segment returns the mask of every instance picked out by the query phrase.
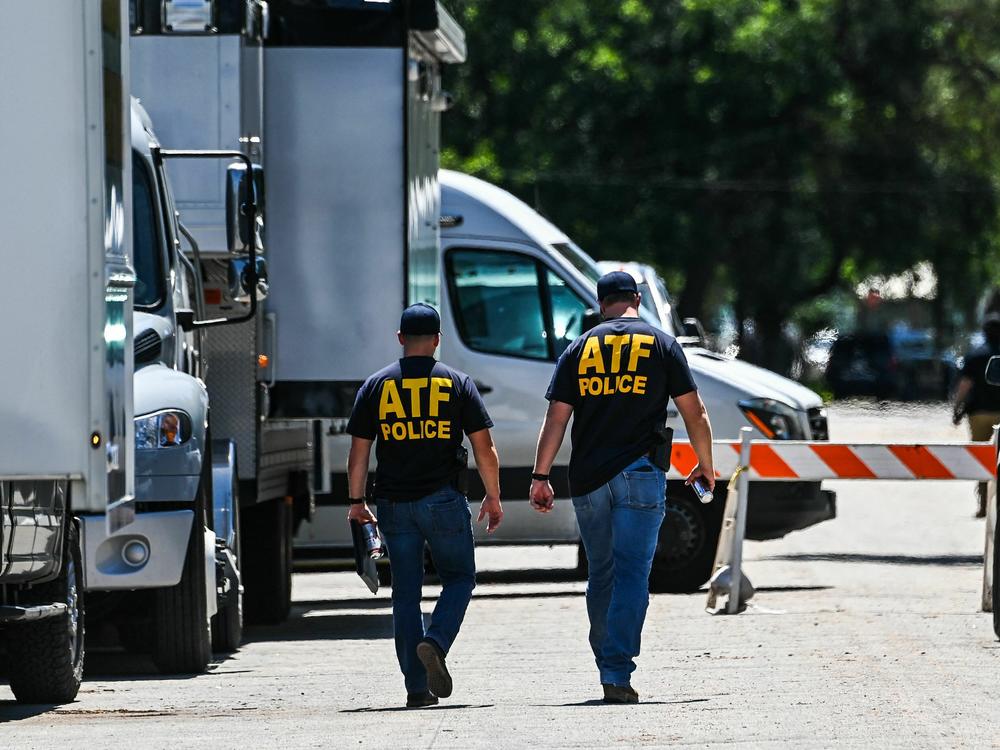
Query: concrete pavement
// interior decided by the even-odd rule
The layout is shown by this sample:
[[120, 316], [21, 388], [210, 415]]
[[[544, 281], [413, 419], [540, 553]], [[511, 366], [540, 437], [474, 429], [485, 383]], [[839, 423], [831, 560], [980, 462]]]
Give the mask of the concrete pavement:
[[[753, 747], [1000, 747], [1000, 704], [992, 694], [1000, 673], [1000, 646], [993, 634], [989, 615], [978, 612], [984, 523], [973, 519], [972, 483], [843, 483], [831, 485], [839, 492], [839, 519], [777, 541], [747, 544], [745, 568], [759, 590], [752, 610], [734, 618], [704, 613], [704, 594], [652, 597], [635, 684], [645, 699], [638, 707], [604, 706], [587, 644], [583, 586], [564, 572], [518, 571], [531, 565], [568, 567], [575, 562], [575, 550], [487, 549], [479, 553], [484, 573], [461, 636], [449, 659], [456, 686], [454, 696], [437, 708], [409, 712], [398, 708], [405, 696], [393, 653], [388, 594], [371, 597], [353, 574], [297, 574], [294, 617], [285, 626], [250, 630], [248, 645], [201, 677], [164, 679], [124, 655], [96, 654], [89, 658], [88, 678], [76, 703], [56, 708], [16, 706], [5, 686], [0, 689], [0, 745], [11, 748], [98, 747], [139, 742], [141, 747], [352, 747], [451, 748], [706, 747], [729, 743]], [[881, 411], [871, 406], [833, 408], [831, 422], [834, 440], [964, 440], [948, 423], [945, 407]], [[428, 586], [427, 610], [437, 590]]]

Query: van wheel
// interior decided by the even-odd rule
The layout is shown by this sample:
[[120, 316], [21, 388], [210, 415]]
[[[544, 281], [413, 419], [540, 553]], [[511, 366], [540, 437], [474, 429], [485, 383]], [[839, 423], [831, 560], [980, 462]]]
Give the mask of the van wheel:
[[292, 544], [292, 506], [279, 498], [244, 509], [242, 527], [244, 543], [248, 551], [243, 570], [245, 591], [244, 600], [246, 621], [255, 624], [279, 624], [287, 618], [291, 608]]
[[710, 579], [722, 520], [710, 511], [714, 504], [705, 505], [690, 498], [668, 494], [666, 501], [666, 514], [660, 530], [649, 581], [651, 591], [655, 593], [679, 593], [696, 591]]
[[237, 474], [232, 479], [233, 515], [235, 534], [234, 549], [230, 551], [236, 560], [236, 571], [227, 572], [229, 589], [224, 600], [219, 602], [219, 608], [211, 621], [211, 638], [213, 652], [231, 654], [238, 650], [242, 642], [243, 626], [243, 592], [240, 578], [242, 570], [242, 544], [240, 527], [239, 502]]
[[30, 602], [38, 604], [64, 602], [68, 608], [65, 614], [39, 621], [8, 626], [7, 634], [8, 669], [10, 688], [20, 703], [65, 703], [73, 701], [77, 695], [82, 678], [85, 651], [84, 638], [85, 631], [82, 568], [79, 533], [75, 523], [71, 519], [67, 528], [62, 571], [56, 579], [32, 589]]

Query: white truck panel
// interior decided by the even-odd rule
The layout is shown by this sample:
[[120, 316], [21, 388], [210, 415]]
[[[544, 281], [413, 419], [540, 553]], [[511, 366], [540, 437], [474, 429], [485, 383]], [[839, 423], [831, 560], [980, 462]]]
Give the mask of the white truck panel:
[[[406, 243], [405, 206], [405, 160], [403, 150], [403, 49], [267, 48], [264, 53], [265, 86], [264, 149], [268, 188], [267, 227], [271, 289], [266, 308], [276, 316], [276, 351], [272, 376], [280, 381], [360, 380], [399, 355], [394, 335], [407, 289], [402, 253]], [[383, 251], [378, 262], [373, 262], [372, 248], [401, 248], [397, 261]]]

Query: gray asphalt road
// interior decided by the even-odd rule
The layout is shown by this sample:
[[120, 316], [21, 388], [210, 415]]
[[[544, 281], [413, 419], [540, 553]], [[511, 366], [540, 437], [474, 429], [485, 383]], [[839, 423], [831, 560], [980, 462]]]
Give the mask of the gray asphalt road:
[[[293, 620], [281, 627], [252, 630], [245, 648], [201, 677], [172, 679], [128, 672], [146, 666], [113, 654], [95, 654], [77, 703], [52, 709], [16, 706], [5, 686], [0, 688], [0, 745], [11, 748], [106, 747], [138, 742], [141, 747], [389, 747], [410, 748], [633, 747], [741, 745], [753, 747], [998, 747], [1000, 651], [988, 616], [978, 611], [984, 527], [973, 518], [972, 483], [838, 483], [838, 519], [774, 542], [748, 544], [746, 569], [759, 590], [754, 609], [737, 617], [713, 617], [704, 612], [704, 595], [652, 597], [636, 683], [646, 702], [636, 707], [610, 707], [595, 702], [600, 690], [587, 648], [583, 585], [558, 572], [520, 571], [529, 565], [568, 566], [575, 560], [573, 550], [485, 549], [480, 555], [483, 579], [451, 658], [456, 694], [439, 708], [417, 711], [398, 710], [404, 692], [394, 659], [387, 595], [372, 596], [349, 574], [302, 574], [296, 576]], [[941, 407], [904, 410], [847, 405], [830, 410], [834, 440], [963, 440]], [[426, 606], [431, 607], [437, 590], [428, 588]]]

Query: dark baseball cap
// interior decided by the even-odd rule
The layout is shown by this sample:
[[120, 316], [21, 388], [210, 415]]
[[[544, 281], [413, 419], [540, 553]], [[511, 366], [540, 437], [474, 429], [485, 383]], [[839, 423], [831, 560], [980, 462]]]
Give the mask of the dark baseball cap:
[[597, 283], [597, 296], [599, 301], [603, 301], [608, 296], [618, 293], [627, 293], [638, 294], [638, 288], [634, 277], [629, 273], [622, 271], [613, 271], [606, 274], [599, 279]]
[[440, 316], [434, 308], [424, 303], [418, 303], [408, 307], [403, 311], [400, 321], [399, 332], [404, 335], [432, 335], [440, 333]]

